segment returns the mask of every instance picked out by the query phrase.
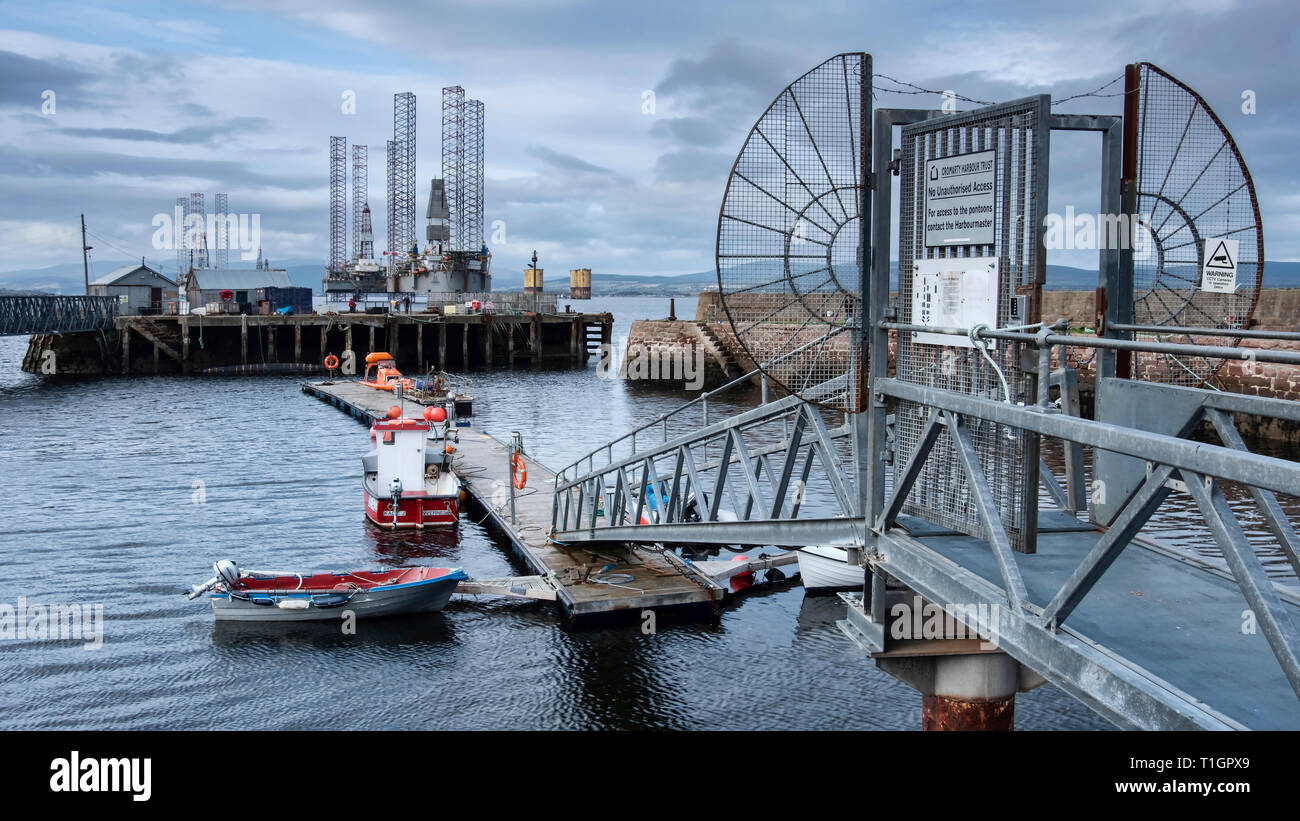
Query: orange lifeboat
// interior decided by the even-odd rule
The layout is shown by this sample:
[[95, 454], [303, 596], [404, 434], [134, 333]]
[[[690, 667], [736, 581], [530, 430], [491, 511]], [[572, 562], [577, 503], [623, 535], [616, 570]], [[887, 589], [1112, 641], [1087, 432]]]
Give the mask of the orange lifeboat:
[[398, 384], [405, 390], [413, 388], [414, 384], [413, 380], [403, 377], [398, 369], [392, 356], [388, 352], [375, 351], [366, 356], [366, 370], [359, 384], [380, 390], [393, 391]]

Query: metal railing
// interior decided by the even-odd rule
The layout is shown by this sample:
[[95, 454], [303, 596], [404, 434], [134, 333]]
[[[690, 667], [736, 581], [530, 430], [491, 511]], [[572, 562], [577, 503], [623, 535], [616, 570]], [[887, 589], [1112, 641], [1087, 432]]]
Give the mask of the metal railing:
[[597, 456], [604, 454], [606, 465], [613, 463], [615, 447], [625, 442], [630, 442], [632, 454], [637, 452], [637, 437], [657, 427], [662, 429], [661, 443], [666, 442], [671, 438], [669, 421], [681, 416], [698, 406], [702, 409], [703, 422], [693, 427], [707, 427], [710, 423], [709, 400], [743, 385], [752, 387], [754, 379], [759, 378], [760, 404], [768, 403], [770, 396], [770, 382], [764, 370], [775, 364], [798, 355], [818, 344], [821, 340], [813, 340], [786, 353], [761, 367], [755, 368], [714, 389], [705, 392], [646, 423], [611, 440], [559, 470], [557, 474], [557, 485], [571, 475], [576, 477], [585, 462], [587, 472], [595, 471]]
[[38, 295], [0, 295], [0, 335], [15, 335], [77, 332], [112, 329], [121, 304], [118, 297]]
[[[1096, 421], [1067, 415], [1046, 401], [1045, 379], [1040, 379], [1039, 401], [1027, 405], [879, 376], [870, 383], [877, 399], [913, 402], [930, 410], [917, 449], [900, 461], [891, 494], [871, 509], [867, 549], [875, 548], [869, 593], [864, 604], [875, 624], [884, 624], [885, 574], [938, 601], [987, 601], [1000, 607], [1000, 647], [1036, 669], [1052, 669], [1059, 659], [1060, 641], [1076, 641], [1079, 636], [1057, 637], [1070, 616], [1170, 494], [1176, 491], [1189, 494], [1223, 555], [1230, 572], [1290, 684], [1300, 697], [1300, 639], [1292, 622], [1292, 607], [1284, 603], [1223, 492], [1223, 481], [1246, 486], [1295, 573], [1300, 577], [1300, 540], [1277, 499], [1277, 494], [1300, 494], [1300, 463], [1249, 452], [1234, 424], [1233, 412], [1300, 423], [1300, 403], [1107, 377], [1098, 381], [1098, 398], [1118, 394], [1136, 419], [1152, 401], [1158, 401], [1162, 412], [1150, 423], [1174, 431], [1166, 434], [1099, 415]], [[1120, 498], [1111, 500], [1104, 532], [1045, 604], [1031, 603], [982, 463], [972, 444], [971, 430], [990, 425], [1003, 426], [1093, 449], [1098, 455], [1125, 461], [1136, 474]], [[941, 436], [947, 434], [971, 495], [1000, 576], [1000, 583], [976, 578], [965, 567], [941, 571], [928, 547], [891, 530]], [[1070, 336], [1044, 329], [1035, 334], [983, 329], [940, 328], [881, 322], [880, 328], [1031, 342], [1038, 346], [1040, 363], [1048, 362], [1052, 345], [1078, 345], [1143, 351], [1194, 348], [1198, 346]], [[1186, 701], [1149, 688], [1165, 714], [1162, 726], [1173, 726], [1193, 715], [1191, 722], [1212, 727], [1216, 720], [1188, 710]], [[1052, 679], [1108, 712], [1083, 682], [1074, 690], [1068, 673]], [[1221, 440], [1220, 446], [1186, 438], [1207, 422]], [[1257, 350], [1258, 360], [1293, 363], [1295, 353]], [[1123, 470], [1097, 465], [1094, 479], [1109, 480]], [[1129, 716], [1129, 707], [1115, 708], [1114, 718]]]

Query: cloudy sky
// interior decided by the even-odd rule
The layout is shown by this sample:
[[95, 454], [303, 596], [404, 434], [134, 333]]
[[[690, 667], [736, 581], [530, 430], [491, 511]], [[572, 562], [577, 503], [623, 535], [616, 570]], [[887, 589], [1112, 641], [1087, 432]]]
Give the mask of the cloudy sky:
[[[717, 213], [729, 169], [752, 123], [790, 80], [837, 52], [871, 52], [876, 71], [931, 89], [951, 89], [976, 99], [1003, 100], [1045, 91], [1059, 97], [1093, 89], [1121, 74], [1125, 63], [1149, 59], [1202, 93], [1236, 138], [1257, 182], [1269, 260], [1300, 260], [1299, 122], [1300, 16], [1293, 2], [1234, 3], [1229, 0], [1194, 0], [1175, 11], [1167, 1], [1135, 0], [1113, 5], [1020, 3], [706, 2], [589, 3], [560, 0], [484, 0], [470, 4], [272, 0], [196, 3], [51, 3], [0, 5], [0, 186], [0, 271], [79, 260], [78, 213], [112, 246], [97, 242], [101, 259], [147, 254], [172, 271], [175, 254], [152, 251], [152, 219], [189, 191], [228, 192], [232, 211], [261, 214], [264, 251], [272, 261], [326, 260], [328, 253], [328, 137], [335, 134], [370, 146], [370, 203], [383, 237], [383, 146], [391, 136], [392, 94], [407, 89], [417, 94], [420, 216], [430, 177], [440, 176], [440, 88], [457, 83], [486, 104], [486, 218], [504, 222], [506, 242], [493, 244], [495, 270], [521, 268], [535, 247], [547, 268], [591, 267], [598, 273], [685, 273], [712, 269]], [[1051, 208], [1097, 209], [1098, 137], [1053, 136]], [[1119, 113], [1118, 98], [1088, 98], [1060, 107], [1073, 112]], [[938, 97], [880, 94], [879, 105], [935, 108]], [[1096, 259], [1065, 254], [1049, 261], [1088, 266]], [[1255, 92], [1256, 114], [1241, 113], [1241, 94]], [[356, 92], [356, 114], [342, 113], [343, 92]], [[42, 110], [44, 91], [55, 91], [55, 111]], [[654, 92], [653, 114], [645, 112], [646, 91]]]

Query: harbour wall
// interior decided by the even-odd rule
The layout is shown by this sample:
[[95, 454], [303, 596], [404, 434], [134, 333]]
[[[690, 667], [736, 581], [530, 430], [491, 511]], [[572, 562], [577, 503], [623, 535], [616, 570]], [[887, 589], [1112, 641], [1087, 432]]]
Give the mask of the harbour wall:
[[[713, 382], [720, 383], [750, 371], [756, 366], [732, 330], [718, 291], [705, 291], [699, 295], [695, 320], [642, 320], [633, 323], [626, 347], [630, 352], [637, 346], [660, 348], [675, 345], [702, 345]], [[1248, 354], [1253, 349], [1300, 350], [1300, 342], [1243, 339], [1240, 344], [1243, 358], [1225, 360], [1210, 382], [1221, 391], [1300, 401], [1300, 367], [1254, 361]], [[1300, 331], [1300, 288], [1263, 290], [1250, 325], [1251, 329], [1286, 331]], [[1073, 333], [1096, 327], [1096, 294], [1092, 291], [1043, 291], [1043, 317], [1050, 322], [1062, 317], [1067, 319]], [[1134, 358], [1135, 371], [1139, 378], [1188, 384], [1191, 380], [1178, 366], [1162, 355], [1140, 354]], [[1067, 364], [1077, 369], [1085, 409], [1091, 413], [1095, 375], [1095, 349], [1070, 347], [1065, 350]], [[1237, 424], [1246, 435], [1300, 443], [1300, 431], [1295, 424], [1275, 420], [1240, 417]], [[847, 344], [836, 339], [821, 352], [820, 365], [847, 369], [848, 355]], [[1225, 338], [1200, 337], [1205, 344], [1232, 344]], [[896, 350], [896, 336], [891, 333], [890, 355], [891, 371]], [[817, 332], [804, 329], [804, 335], [816, 336]]]

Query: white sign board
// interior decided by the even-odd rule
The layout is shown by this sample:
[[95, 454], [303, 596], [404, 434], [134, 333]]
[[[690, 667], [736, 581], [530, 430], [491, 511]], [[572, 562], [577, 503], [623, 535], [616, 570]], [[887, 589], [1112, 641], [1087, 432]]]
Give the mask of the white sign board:
[[[998, 327], [998, 257], [973, 257], [969, 258], [925, 259], [915, 260], [912, 284], [912, 324], [968, 329], [981, 324], [993, 328]], [[949, 334], [917, 332], [914, 337], [916, 343], [948, 346], [973, 347], [969, 337]], [[989, 347], [994, 347], [993, 340], [988, 340]]]
[[959, 245], [992, 245], [995, 241], [994, 217], [995, 201], [996, 151], [988, 150], [925, 161], [925, 218], [924, 243], [926, 247], [945, 247]]
[[1208, 292], [1233, 293], [1236, 289], [1236, 282], [1239, 241], [1234, 239], [1218, 238], [1209, 238], [1204, 240], [1204, 252], [1202, 272], [1201, 289]]

